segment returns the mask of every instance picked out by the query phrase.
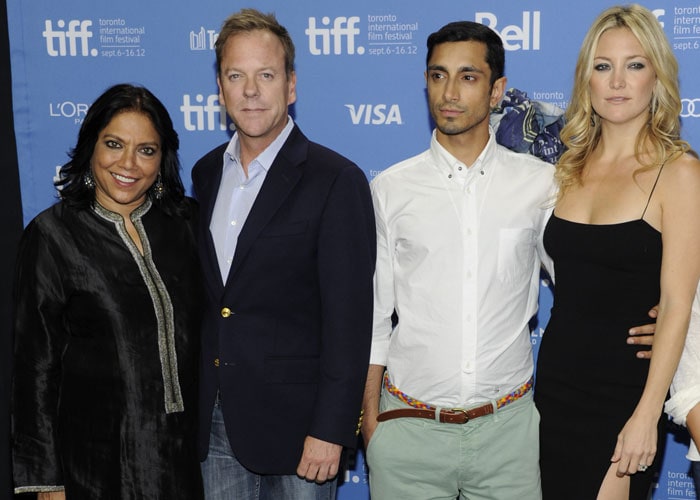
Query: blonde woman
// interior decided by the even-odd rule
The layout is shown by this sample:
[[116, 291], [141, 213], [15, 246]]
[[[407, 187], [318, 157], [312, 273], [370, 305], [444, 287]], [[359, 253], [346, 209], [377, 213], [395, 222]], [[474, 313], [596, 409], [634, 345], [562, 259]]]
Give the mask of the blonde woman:
[[[556, 286], [554, 308], [538, 357], [536, 399], [541, 416], [541, 468], [544, 499], [646, 499], [659, 463], [658, 454], [662, 408], [683, 347], [691, 306], [700, 272], [700, 162], [689, 153], [690, 147], [680, 139], [680, 104], [677, 63], [661, 27], [651, 12], [637, 5], [606, 9], [595, 21], [584, 39], [577, 63], [573, 93], [562, 138], [567, 149], [556, 168], [560, 194], [545, 233], [545, 245], [555, 264]], [[651, 363], [641, 362], [633, 357], [624, 341], [630, 324], [638, 324], [658, 301], [659, 307]]]

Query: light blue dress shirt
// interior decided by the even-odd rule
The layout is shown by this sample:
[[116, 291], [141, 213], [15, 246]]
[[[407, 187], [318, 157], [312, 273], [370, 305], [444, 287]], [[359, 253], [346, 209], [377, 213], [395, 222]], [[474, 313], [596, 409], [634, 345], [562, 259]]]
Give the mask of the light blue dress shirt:
[[212, 236], [223, 282], [225, 283], [228, 276], [235, 252], [238, 237], [258, 195], [268, 171], [284, 143], [287, 139], [294, 125], [293, 119], [289, 116], [286, 126], [273, 142], [256, 158], [248, 166], [248, 177], [244, 172], [240, 158], [240, 144], [238, 138], [238, 134], [234, 134], [224, 154], [222, 176], [209, 228]]

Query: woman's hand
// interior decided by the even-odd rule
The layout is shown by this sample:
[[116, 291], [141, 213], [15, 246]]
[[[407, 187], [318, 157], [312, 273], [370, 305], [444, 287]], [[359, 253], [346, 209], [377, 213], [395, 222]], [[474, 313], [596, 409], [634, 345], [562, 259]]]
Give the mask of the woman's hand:
[[65, 500], [65, 491], [56, 491], [54, 492], [42, 492], [37, 494], [37, 500]]
[[627, 422], [618, 436], [611, 462], [618, 464], [617, 471], [618, 476], [630, 475], [644, 470], [652, 464], [657, 451], [657, 428], [658, 416], [640, 415], [635, 413]]

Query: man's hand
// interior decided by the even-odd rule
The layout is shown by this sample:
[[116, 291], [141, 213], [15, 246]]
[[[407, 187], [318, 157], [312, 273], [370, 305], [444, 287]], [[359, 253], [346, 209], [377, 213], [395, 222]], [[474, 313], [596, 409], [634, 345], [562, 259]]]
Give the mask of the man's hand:
[[320, 484], [334, 478], [338, 473], [340, 457], [342, 449], [341, 445], [320, 440], [308, 435], [305, 439], [303, 453], [299, 464], [297, 468], [297, 475], [307, 480], [316, 482]]
[[377, 427], [378, 423], [376, 417], [378, 413], [377, 411], [371, 413], [369, 419], [366, 414], [361, 427], [361, 433], [363, 438], [364, 446], [365, 451], [368, 446], [373, 434]]
[[[655, 332], [656, 325], [655, 323], [651, 323], [642, 326], [638, 326], [630, 329], [627, 341], [628, 344], [644, 346], [651, 346], [653, 341], [653, 336]], [[643, 350], [636, 353], [637, 358], [642, 359], [651, 359], [652, 353], [652, 349], [648, 350]], [[649, 317], [655, 319], [658, 314], [658, 305], [649, 311]]]
[[370, 440], [376, 429], [378, 424], [377, 419], [379, 412], [379, 404], [381, 388], [384, 375], [385, 367], [380, 365], [369, 364], [363, 400], [363, 408], [364, 414], [361, 427], [361, 431], [363, 438], [366, 451]]

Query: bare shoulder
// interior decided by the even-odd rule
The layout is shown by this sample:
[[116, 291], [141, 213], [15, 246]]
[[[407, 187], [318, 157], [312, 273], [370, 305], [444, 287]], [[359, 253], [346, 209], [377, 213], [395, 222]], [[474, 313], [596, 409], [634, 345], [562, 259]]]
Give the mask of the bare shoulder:
[[653, 216], [654, 210], [651, 217], [652, 224], [665, 234], [680, 234], [672, 228], [681, 228], [681, 233], [685, 237], [690, 236], [689, 227], [697, 227], [697, 215], [700, 211], [700, 161], [691, 154], [685, 154], [665, 164], [658, 183], [658, 220]]
[[675, 175], [688, 175], [692, 176], [700, 174], [700, 159], [689, 153], [685, 153], [665, 165], [664, 169], [668, 168]]
[[700, 193], [700, 160], [689, 153], [686, 153], [681, 156], [666, 164], [662, 175], [665, 179], [666, 186], [671, 189], [684, 191], [691, 190], [696, 194]]

